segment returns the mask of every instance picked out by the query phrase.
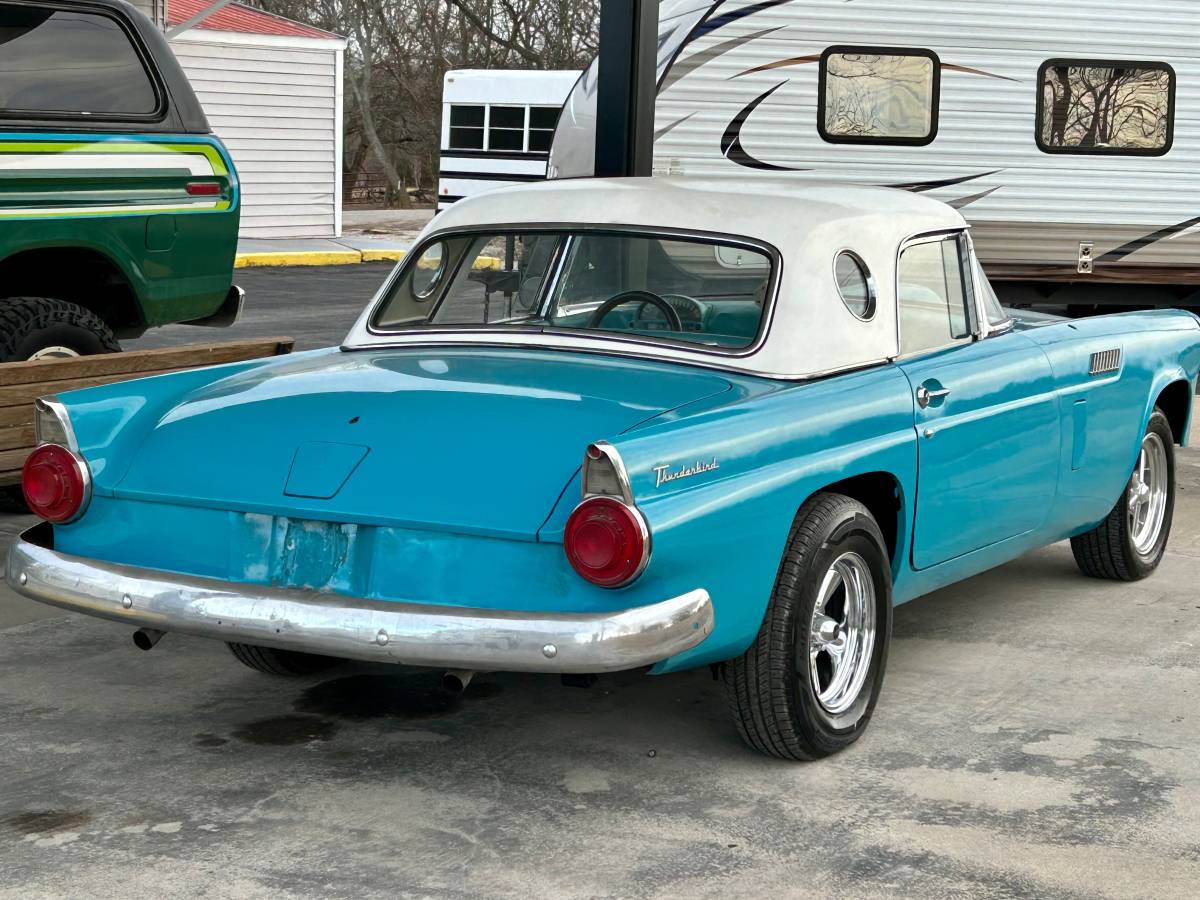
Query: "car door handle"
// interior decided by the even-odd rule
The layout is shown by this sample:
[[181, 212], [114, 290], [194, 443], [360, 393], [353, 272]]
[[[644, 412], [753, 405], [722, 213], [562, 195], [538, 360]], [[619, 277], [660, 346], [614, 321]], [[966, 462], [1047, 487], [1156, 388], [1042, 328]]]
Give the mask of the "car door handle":
[[925, 409], [935, 400], [943, 399], [949, 395], [951, 391], [947, 389], [941, 388], [934, 390], [929, 389], [924, 385], [920, 385], [916, 391], [916, 400], [921, 409]]

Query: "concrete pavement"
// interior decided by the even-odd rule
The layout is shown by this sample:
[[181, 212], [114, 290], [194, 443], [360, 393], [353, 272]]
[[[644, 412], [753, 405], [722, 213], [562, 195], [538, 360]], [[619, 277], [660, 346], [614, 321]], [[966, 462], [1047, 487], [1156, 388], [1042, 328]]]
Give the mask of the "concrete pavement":
[[344, 211], [343, 235], [329, 239], [257, 238], [243, 238], [239, 240], [235, 265], [238, 269], [256, 267], [328, 266], [373, 262], [395, 262], [402, 258], [415, 237], [436, 212], [432, 209]]
[[[738, 742], [720, 689], [705, 670], [660, 678], [606, 677], [590, 690], [564, 688], [550, 677], [481, 675], [459, 701], [440, 693], [436, 674], [359, 666], [291, 682], [244, 670], [220, 644], [170, 634], [149, 654], [134, 650], [127, 628], [34, 605], [0, 588], [0, 898], [63, 897], [738, 897], [1195, 897], [1200, 879], [1200, 491], [1200, 450], [1179, 456], [1180, 487], [1171, 547], [1158, 574], [1134, 586], [1087, 580], [1077, 572], [1067, 545], [1054, 546], [898, 609], [885, 689], [869, 733], [851, 751], [819, 764], [788, 764], [759, 757]], [[362, 266], [293, 274], [263, 271], [240, 329], [302, 330], [302, 346], [339, 338], [387, 268]], [[0, 514], [0, 543], [29, 520]]]

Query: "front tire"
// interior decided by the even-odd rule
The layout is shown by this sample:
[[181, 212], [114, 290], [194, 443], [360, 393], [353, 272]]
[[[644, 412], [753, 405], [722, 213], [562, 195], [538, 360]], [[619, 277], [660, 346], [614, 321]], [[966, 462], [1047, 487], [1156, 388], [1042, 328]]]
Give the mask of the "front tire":
[[1133, 472], [1125, 490], [1107, 517], [1091, 531], [1071, 539], [1072, 552], [1082, 573], [1091, 577], [1130, 582], [1144, 579], [1154, 572], [1164, 555], [1172, 524], [1175, 493], [1174, 437], [1168, 419], [1160, 409], [1156, 408], [1151, 416]]
[[0, 300], [0, 363], [48, 358], [61, 358], [118, 352], [121, 348], [109, 326], [95, 314], [76, 304], [56, 299], [33, 297], [18, 297]]
[[337, 658], [295, 651], [228, 642], [227, 645], [235, 658], [248, 667], [262, 673], [280, 676], [305, 676], [319, 673], [343, 664], [345, 660]]
[[724, 665], [724, 680], [736, 727], [747, 744], [764, 754], [790, 760], [813, 760], [834, 754], [858, 740], [870, 721], [882, 684], [891, 634], [892, 607], [890, 562], [883, 537], [871, 513], [860, 503], [843, 495], [820, 493], [805, 503], [796, 516], [765, 618], [755, 642], [742, 656]]

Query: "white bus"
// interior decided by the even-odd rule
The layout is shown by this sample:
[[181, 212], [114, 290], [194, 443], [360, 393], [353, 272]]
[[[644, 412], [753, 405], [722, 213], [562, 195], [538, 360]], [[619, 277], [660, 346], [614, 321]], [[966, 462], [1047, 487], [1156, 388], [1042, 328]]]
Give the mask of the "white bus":
[[439, 211], [458, 199], [490, 188], [518, 182], [544, 180], [551, 142], [563, 102], [580, 76], [579, 71], [451, 70], [444, 79], [438, 202]]
[[[1200, 2], [1165, 0], [973, 0], [962, 2], [919, 0], [662, 0], [653, 171], [719, 179], [766, 176], [886, 185], [929, 194], [960, 209], [971, 223], [977, 250], [1002, 299], [1015, 304], [1200, 306]], [[590, 175], [595, 157], [595, 65], [569, 97], [552, 147], [550, 177]]]

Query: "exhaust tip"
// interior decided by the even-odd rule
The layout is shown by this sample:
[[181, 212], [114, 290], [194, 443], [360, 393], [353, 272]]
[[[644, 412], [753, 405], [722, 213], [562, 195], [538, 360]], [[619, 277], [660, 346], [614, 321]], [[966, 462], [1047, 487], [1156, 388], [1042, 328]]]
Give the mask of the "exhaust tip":
[[137, 648], [146, 651], [151, 650], [165, 634], [165, 632], [153, 629], [142, 628], [137, 630], [133, 636], [133, 642]]
[[476, 672], [469, 670], [449, 670], [444, 675], [442, 681], [443, 689], [449, 693], [454, 694], [462, 694], [466, 689]]

